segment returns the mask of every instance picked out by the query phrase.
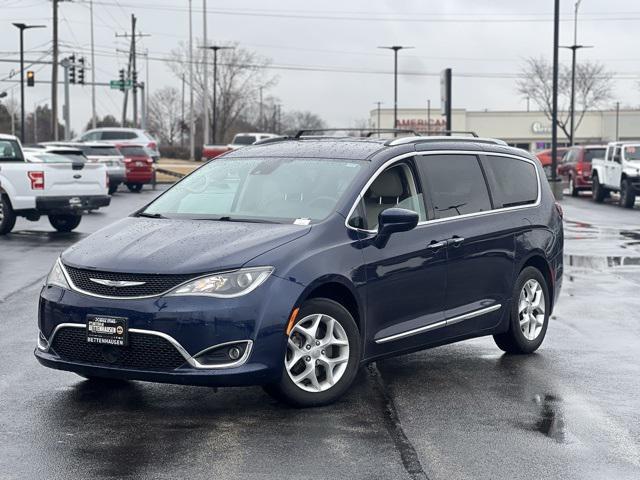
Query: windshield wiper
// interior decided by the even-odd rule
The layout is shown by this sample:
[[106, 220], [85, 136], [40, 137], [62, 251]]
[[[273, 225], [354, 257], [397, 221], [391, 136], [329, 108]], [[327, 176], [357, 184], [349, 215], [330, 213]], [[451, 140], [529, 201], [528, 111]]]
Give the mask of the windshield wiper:
[[279, 223], [279, 222], [268, 220], [263, 219], [241, 218], [227, 216], [203, 218], [196, 218], [193, 220], [203, 220], [216, 221], [237, 222], [260, 223], [265, 223], [272, 224]]
[[136, 215], [139, 217], [151, 218], [158, 219], [165, 219], [169, 218], [159, 213], [153, 213], [141, 212]]

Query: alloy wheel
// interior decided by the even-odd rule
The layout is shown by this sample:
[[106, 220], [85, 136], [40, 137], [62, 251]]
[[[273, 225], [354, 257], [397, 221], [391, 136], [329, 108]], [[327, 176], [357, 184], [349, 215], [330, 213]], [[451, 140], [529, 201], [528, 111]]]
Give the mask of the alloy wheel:
[[534, 279], [530, 279], [524, 285], [519, 296], [518, 312], [520, 328], [523, 334], [527, 340], [532, 341], [536, 339], [542, 330], [544, 323], [546, 306], [544, 293], [542, 287], [538, 281]]
[[1, 223], [4, 218], [4, 211], [3, 202], [1, 198], [0, 199], [0, 221]]
[[320, 392], [328, 390], [340, 380], [346, 371], [349, 358], [349, 343], [347, 335], [342, 325], [334, 318], [325, 314], [314, 314], [305, 317], [294, 326], [288, 338], [285, 360], [285, 368], [291, 380], [301, 389], [310, 392]]

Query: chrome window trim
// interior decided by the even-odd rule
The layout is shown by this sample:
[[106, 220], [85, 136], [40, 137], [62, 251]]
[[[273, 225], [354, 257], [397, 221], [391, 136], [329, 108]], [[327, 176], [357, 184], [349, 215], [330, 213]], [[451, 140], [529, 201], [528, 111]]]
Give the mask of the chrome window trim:
[[469, 319], [488, 313], [495, 311], [501, 308], [502, 304], [497, 304], [454, 317], [421, 327], [402, 332], [375, 340], [375, 344], [381, 344], [411, 336], [429, 331], [456, 324]]
[[494, 214], [537, 207], [541, 204], [542, 188], [540, 174], [534, 161], [530, 159], [512, 154], [482, 151], [456, 150], [438, 150], [432, 151], [420, 152], [416, 151], [405, 153], [392, 158], [387, 161], [371, 176], [358, 195], [355, 200], [345, 219], [344, 223], [347, 228], [354, 231], [372, 234], [376, 234], [377, 230], [360, 229], [349, 225], [349, 221], [358, 205], [364, 198], [364, 194], [376, 178], [386, 169], [395, 163], [405, 159], [420, 156], [450, 154], [457, 154], [470, 155], [478, 157], [483, 156], [496, 156], [505, 157], [527, 162], [534, 166], [537, 180], [537, 197], [534, 203], [510, 207], [494, 208], [490, 210], [437, 219], [426, 220], [418, 223], [417, 227], [462, 219]]
[[[209, 273], [195, 276], [173, 287], [158, 294], [141, 296], [109, 296], [96, 294], [82, 289], [76, 286], [73, 282], [59, 256], [57, 261], [71, 290], [86, 295], [98, 298], [120, 300], [133, 300], [155, 298], [165, 296], [206, 296], [212, 298], [220, 298], [225, 299], [232, 298], [236, 298], [250, 293], [262, 285], [275, 270], [275, 268], [270, 266], [239, 268], [235, 269]], [[203, 278], [215, 275], [221, 275], [236, 272], [242, 270], [263, 269], [265, 268], [271, 268], [272, 270], [266, 278], [261, 283], [242, 293], [226, 296], [207, 294], [199, 294], [195, 293], [187, 294], [172, 294], [173, 291], [187, 284]], [[116, 274], [120, 272], [109, 272], [108, 273]]]
[[[240, 340], [214, 345], [203, 350], [192, 356], [186, 351], [179, 342], [169, 335], [162, 332], [150, 330], [131, 328], [128, 332], [146, 335], [150, 335], [160, 337], [170, 342], [183, 357], [188, 364], [197, 369], [207, 370], [218, 369], [224, 369], [231, 368], [243, 365], [248, 359], [251, 353], [253, 345], [253, 340]], [[203, 353], [208, 350], [229, 344], [230, 343], [248, 343], [245, 352], [241, 358], [234, 362], [218, 365], [204, 365], [197, 361], [194, 357]], [[47, 347], [43, 350], [38, 344], [38, 349], [43, 352], [48, 352], [58, 331], [63, 328], [79, 328], [86, 329], [86, 324], [72, 323], [61, 323], [56, 326], [47, 342]]]

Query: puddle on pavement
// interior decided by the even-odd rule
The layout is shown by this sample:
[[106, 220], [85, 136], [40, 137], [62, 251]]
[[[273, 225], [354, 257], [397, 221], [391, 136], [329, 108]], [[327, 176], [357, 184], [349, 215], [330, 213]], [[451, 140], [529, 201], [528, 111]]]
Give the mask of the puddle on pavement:
[[565, 220], [565, 253], [564, 261], [566, 266], [601, 270], [622, 267], [640, 267], [640, 230], [610, 227], [597, 227], [587, 223]]
[[533, 399], [534, 403], [539, 407], [539, 417], [535, 425], [536, 430], [560, 443], [565, 442], [565, 423], [562, 408], [562, 402], [560, 398], [553, 395], [546, 394], [544, 395], [536, 395]]

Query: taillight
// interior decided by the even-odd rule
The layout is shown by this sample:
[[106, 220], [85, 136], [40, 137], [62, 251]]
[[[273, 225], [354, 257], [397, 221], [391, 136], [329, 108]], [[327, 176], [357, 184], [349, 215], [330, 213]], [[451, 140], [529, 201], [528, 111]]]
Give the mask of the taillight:
[[124, 158], [124, 162], [126, 163], [130, 163], [132, 160], [132, 158]]
[[31, 183], [31, 190], [44, 190], [45, 186], [45, 180], [43, 171], [28, 171], [27, 175]]
[[149, 143], [148, 143], [147, 147], [155, 151], [157, 147], [157, 144], [155, 142], [151, 142]]
[[582, 166], [581, 167], [580, 165], [576, 167], [576, 172], [580, 175], [582, 175], [583, 171]]
[[146, 160], [148, 164], [152, 164], [153, 163], [153, 159], [149, 157], [147, 157]]
[[561, 219], [562, 217], [563, 219], [563, 210], [561, 204], [557, 202], [555, 202], [555, 207]]
[[109, 177], [108, 172], [105, 172], [106, 186], [107, 189], [109, 186]]

